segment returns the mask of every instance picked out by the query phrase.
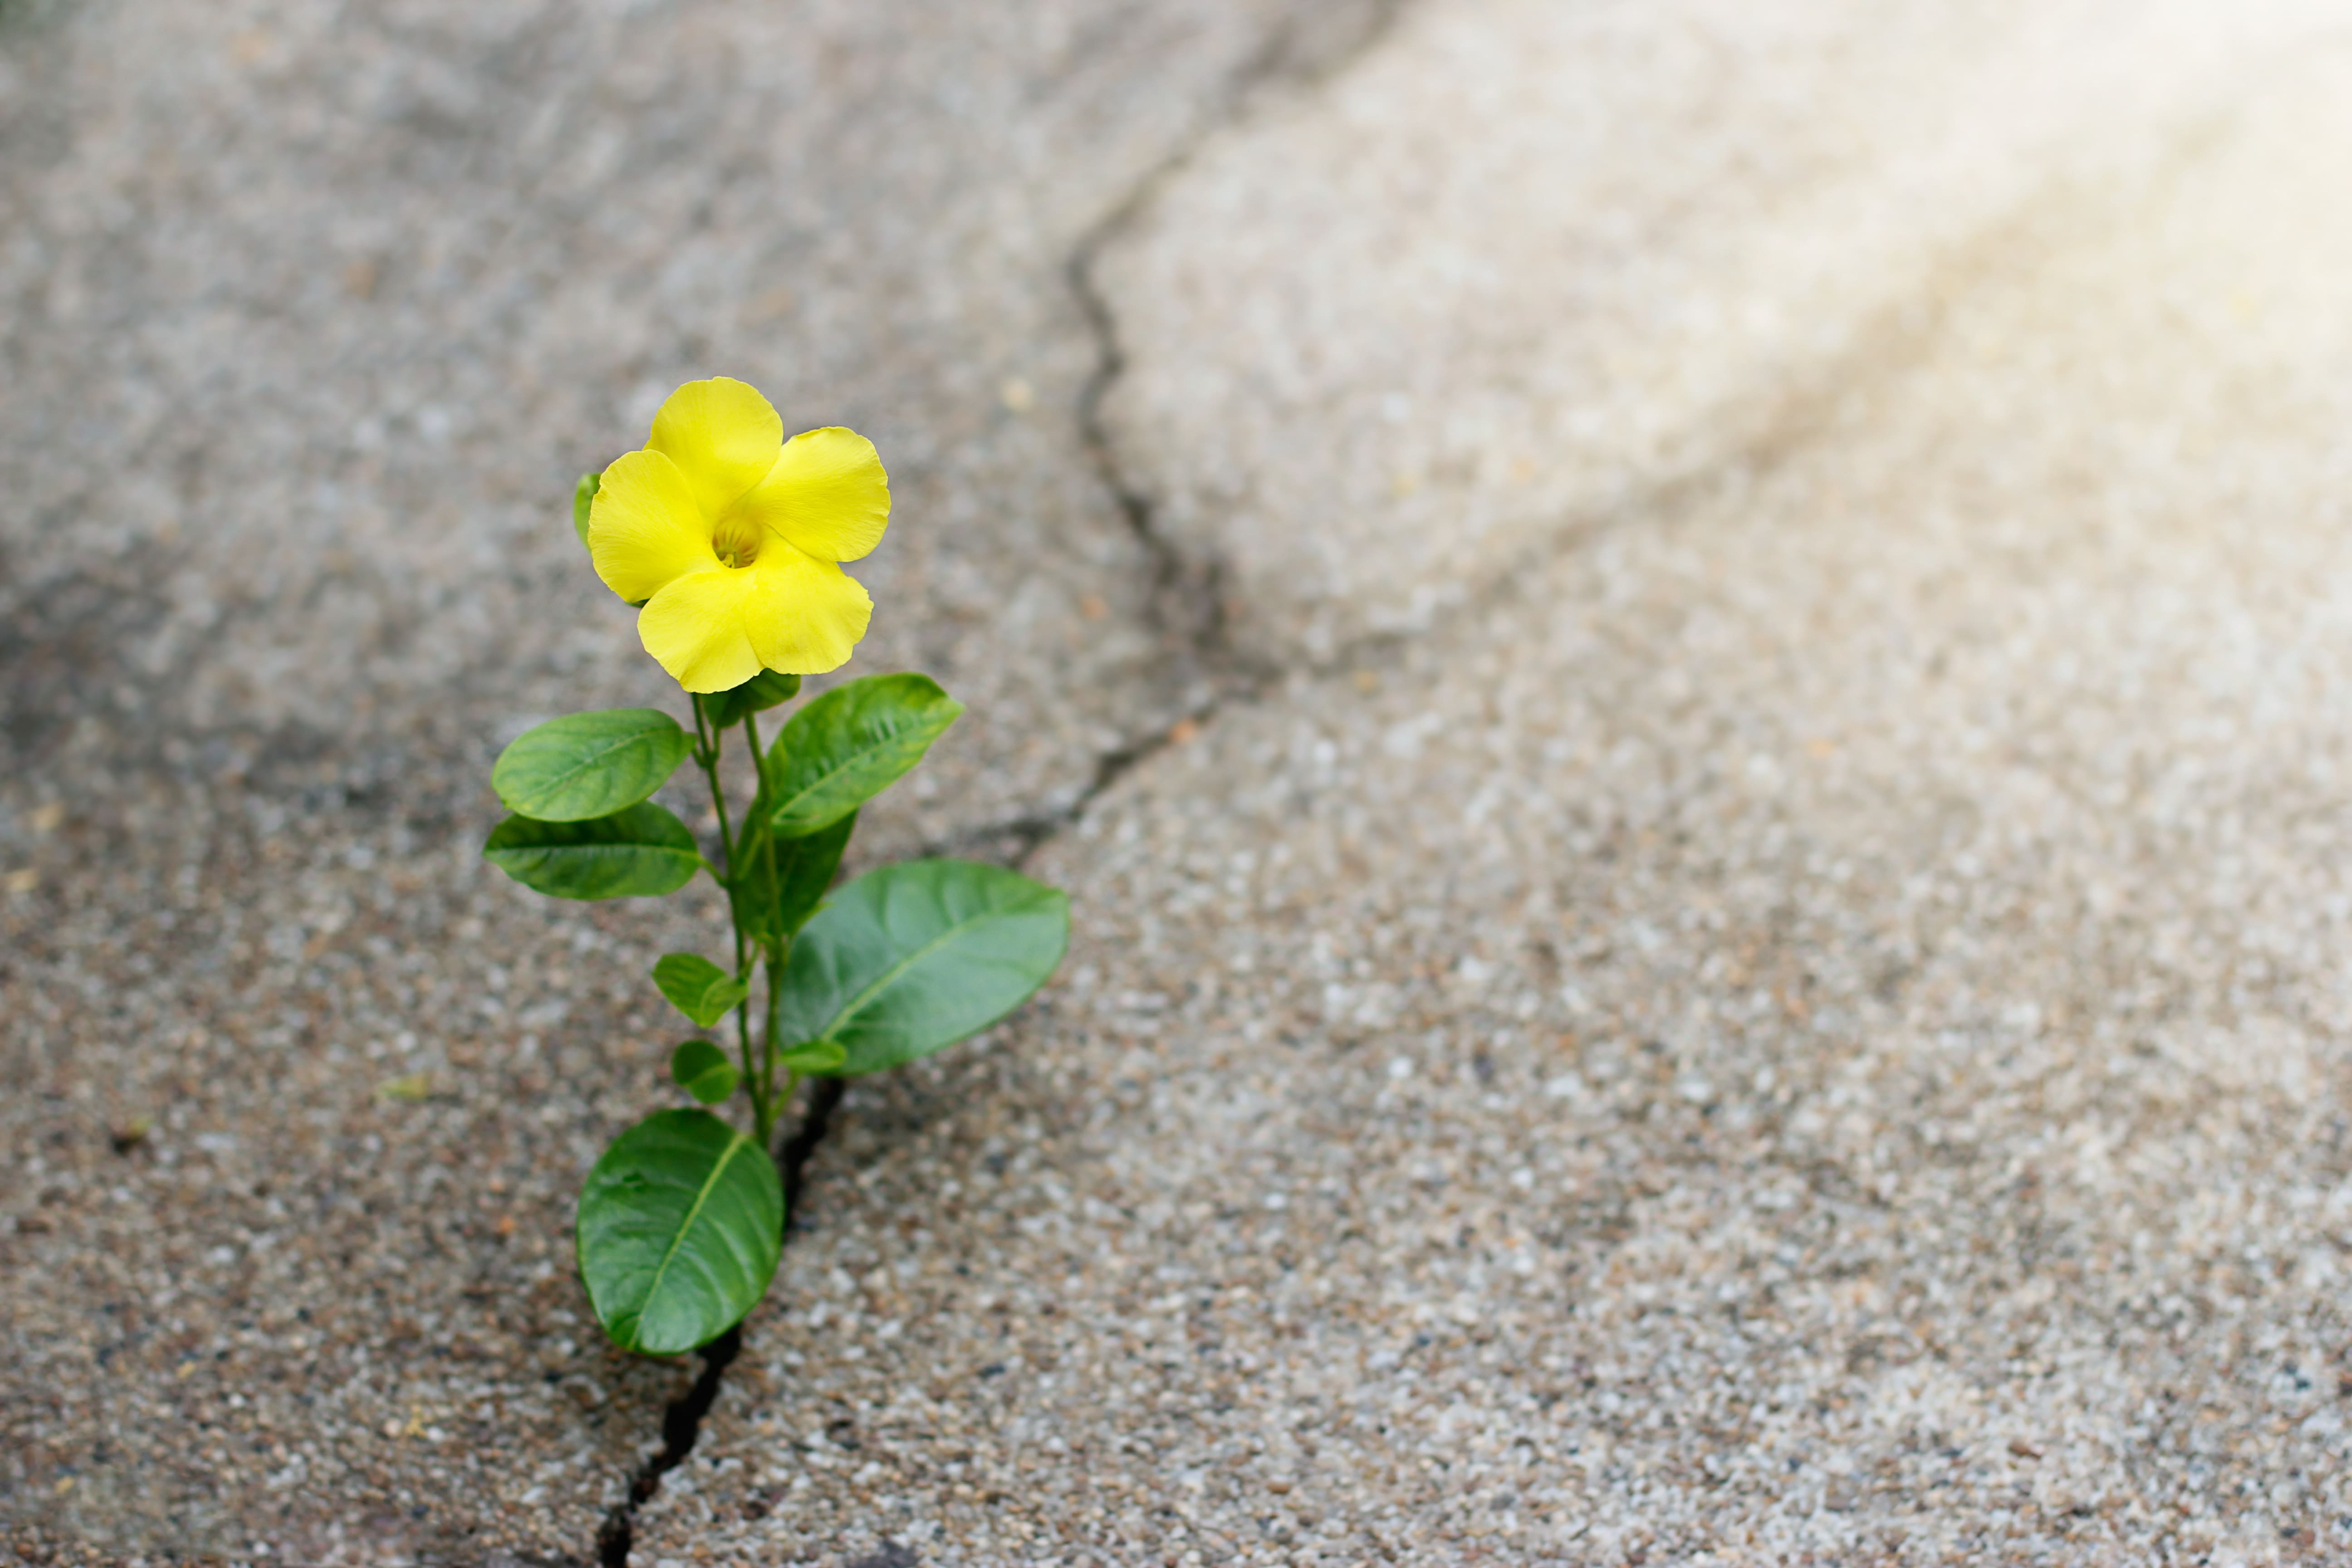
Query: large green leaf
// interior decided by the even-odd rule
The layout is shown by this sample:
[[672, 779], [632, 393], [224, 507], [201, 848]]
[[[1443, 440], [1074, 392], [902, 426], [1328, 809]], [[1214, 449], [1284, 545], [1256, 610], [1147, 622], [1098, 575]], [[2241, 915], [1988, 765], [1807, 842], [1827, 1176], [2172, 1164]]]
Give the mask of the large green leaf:
[[747, 681], [726, 691], [696, 697], [707, 721], [717, 731], [740, 722], [747, 714], [762, 711], [792, 700], [800, 690], [801, 676], [762, 670]]
[[[747, 934], [762, 941], [772, 936], [791, 936], [811, 917], [829, 889], [847, 842], [856, 826], [856, 813], [853, 811], [832, 825], [802, 837], [775, 839], [763, 822], [755, 821], [745, 829], [741, 866], [730, 886], [738, 919]], [[773, 876], [770, 874], [768, 850], [773, 853]]]
[[576, 1227], [580, 1269], [598, 1320], [621, 1349], [653, 1354], [680, 1353], [707, 1342], [742, 1318], [764, 1293], [779, 1261], [784, 1207], [776, 1167], [754, 1140], [706, 1110], [678, 1109], [656, 1113], [621, 1135], [596, 1163], [582, 1192]]
[[657, 960], [652, 969], [653, 979], [665, 996], [697, 1026], [707, 1028], [713, 1026], [748, 995], [748, 986], [708, 959], [690, 953], [669, 953]]
[[805, 927], [791, 950], [780, 1006], [780, 1040], [839, 1042], [846, 1054], [837, 1076], [869, 1074], [934, 1053], [992, 1024], [1019, 1005], [1050, 976], [1067, 947], [1067, 896], [1006, 869], [969, 862], [937, 858], [880, 868], [848, 884]]
[[686, 885], [702, 866], [692, 832], [673, 814], [655, 803], [644, 802], [611, 816], [587, 822], [551, 823], [513, 816], [495, 827], [485, 847], [484, 857], [529, 888], [553, 896], [586, 900], [666, 894]]
[[786, 724], [770, 751], [767, 784], [771, 824], [779, 838], [810, 835], [837, 821], [911, 769], [963, 710], [927, 676], [904, 673], [860, 679], [837, 687], [803, 707]]
[[495, 765], [491, 782], [501, 801], [516, 814], [545, 822], [574, 822], [606, 816], [651, 795], [691, 752], [693, 742], [672, 717], [653, 709], [621, 709], [569, 715], [535, 727], [507, 746]]

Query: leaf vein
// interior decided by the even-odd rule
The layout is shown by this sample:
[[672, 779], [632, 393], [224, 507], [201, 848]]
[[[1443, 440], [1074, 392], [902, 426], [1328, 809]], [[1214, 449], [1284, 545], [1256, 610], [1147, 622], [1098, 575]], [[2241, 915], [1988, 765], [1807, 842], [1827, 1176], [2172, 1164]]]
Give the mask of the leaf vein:
[[938, 936], [911, 952], [885, 971], [841, 1008], [821, 1038], [838, 1041], [839, 1034], [867, 1005], [912, 965], [966, 930], [992, 918], [1020, 911], [1019, 904], [989, 908], [942, 931]]
[[663, 1278], [720, 1178], [739, 1152], [751, 1142], [739, 1130], [730, 1130], [732, 1136], [729, 1148], [719, 1159], [697, 1193], [694, 1200], [647, 1285], [638, 1313], [640, 1331], [645, 1312], [657, 1293]]

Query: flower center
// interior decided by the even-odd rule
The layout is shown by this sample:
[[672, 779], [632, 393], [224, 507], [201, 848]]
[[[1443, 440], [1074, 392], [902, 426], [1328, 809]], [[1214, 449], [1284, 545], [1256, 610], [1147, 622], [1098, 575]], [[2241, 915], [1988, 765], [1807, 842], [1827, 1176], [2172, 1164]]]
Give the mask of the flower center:
[[748, 567], [757, 559], [763, 531], [755, 521], [740, 516], [731, 516], [720, 520], [713, 532], [712, 548], [721, 563], [731, 569]]

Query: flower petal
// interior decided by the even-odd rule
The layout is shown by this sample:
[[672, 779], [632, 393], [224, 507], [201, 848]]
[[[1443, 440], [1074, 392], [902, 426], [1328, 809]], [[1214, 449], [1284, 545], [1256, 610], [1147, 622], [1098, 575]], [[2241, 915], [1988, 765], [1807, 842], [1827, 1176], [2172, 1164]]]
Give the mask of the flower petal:
[[748, 631], [754, 619], [751, 606], [758, 595], [752, 571], [720, 568], [679, 577], [655, 595], [640, 612], [638, 628], [645, 649], [688, 692], [706, 693], [730, 689], [757, 675], [762, 666]]
[[710, 543], [711, 534], [684, 476], [667, 456], [643, 450], [625, 454], [604, 469], [591, 508], [588, 540], [593, 568], [611, 589], [632, 604], [648, 599], [678, 576], [720, 568]]
[[871, 442], [845, 427], [825, 427], [802, 433], [784, 445], [759, 486], [739, 503], [741, 510], [818, 561], [856, 561], [871, 551], [881, 540], [891, 508], [887, 474]]
[[867, 628], [873, 610], [866, 589], [832, 562], [814, 559], [782, 541], [771, 541], [747, 574], [758, 584], [748, 632], [762, 665], [782, 673], [815, 674], [830, 671], [845, 663]]
[[776, 461], [782, 437], [782, 420], [765, 396], [746, 384], [723, 377], [685, 384], [670, 395], [654, 419], [648, 447], [667, 456], [682, 469], [706, 517], [713, 520], [761, 481]]

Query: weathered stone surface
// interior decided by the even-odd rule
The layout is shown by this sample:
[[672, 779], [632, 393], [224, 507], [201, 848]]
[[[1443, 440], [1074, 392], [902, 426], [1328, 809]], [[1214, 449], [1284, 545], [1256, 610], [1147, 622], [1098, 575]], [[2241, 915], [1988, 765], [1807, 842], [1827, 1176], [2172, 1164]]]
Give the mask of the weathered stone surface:
[[[1014, 1563], [2052, 1563], [2334, 1561], [2348, 1552], [2342, 1254], [2352, 1194], [2345, 948], [2352, 903], [2352, 552], [2343, 431], [2352, 427], [2352, 211], [2335, 197], [2352, 143], [2352, 48], [2318, 35], [2251, 65], [2212, 47], [2142, 107], [2151, 155], [2058, 197], [1997, 206], [1977, 261], [1915, 309], [1909, 353], [1861, 357], [1801, 431], [1568, 533], [1412, 637], [1285, 680], [1133, 772], [1038, 860], [1083, 913], [1066, 979], [993, 1043], [853, 1094], [772, 1303], [698, 1453], [640, 1523], [653, 1561]], [[1170, 418], [1134, 459], [1144, 474], [1205, 473], [1234, 427], [1165, 388], [1226, 386], [1230, 341], [1138, 350]], [[1384, 546], [1349, 479], [1348, 420], [1252, 472], [1339, 498], [1325, 514], [1253, 514], [1373, 554]], [[1256, 173], [1286, 189], [1280, 138], [1334, 139], [1354, 78], [1279, 116]], [[1372, 612], [1384, 590], [1248, 577], [1246, 612], [1270, 623], [1294, 601]], [[1487, 120], [1412, 119], [1346, 132], [1467, 159]], [[1231, 286], [1317, 276], [1237, 211]], [[1539, 51], [1523, 12], [1486, 9], [1485, 60]], [[1145, 230], [1196, 257], [1213, 241], [1172, 220]], [[1467, 250], [1481, 232], [1451, 210], [1434, 224]], [[1787, 65], [1724, 56], [1727, 83]]]
[[1802, 437], [1845, 386], [1910, 346], [1933, 306], [2005, 258], [2011, 226], [2172, 161], [2328, 14], [2299, 0], [2236, 6], [2074, 0], [2053, 5], [1709, 0], [1559, 5], [1542, 0], [1434, 0], [1409, 8], [1386, 43], [1323, 94], [1282, 103], [1213, 142], [1105, 254], [1097, 269], [1132, 364], [1106, 405], [1129, 484], [1153, 504], [1156, 526], [1198, 563], [1219, 563], [1233, 639], [1261, 662], [1330, 661], [1365, 637], [1410, 632], [1585, 527], [1652, 506], [1662, 489]]
[[[632, 444], [675, 381], [725, 371], [763, 385], [794, 423], [850, 422], [879, 441], [896, 478], [897, 521], [863, 574], [883, 608], [856, 668], [928, 668], [972, 706], [919, 779], [875, 813], [868, 854], [1052, 817], [1091, 784], [1098, 755], [1198, 700], [1195, 673], [1152, 621], [1153, 562], [1097, 479], [1069, 412], [1098, 352], [1064, 270], [1084, 234], [1255, 74], [1348, 20], [1349, 7], [1262, 3], [1020, 6], [393, 3], [362, 7], [0, 0], [0, 1518], [61, 1548], [276, 1553], [303, 1563], [585, 1553], [682, 1372], [608, 1357], [570, 1277], [571, 1192], [604, 1138], [658, 1099], [670, 1031], [641, 979], [655, 952], [712, 940], [716, 910], [551, 908], [478, 863], [494, 748], [537, 715], [674, 697], [581, 558], [565, 515], [573, 476]], [[403, 1104], [375, 1086], [422, 1071], [432, 1098]]]
[[1158, 563], [1094, 484], [1071, 410], [1096, 357], [1062, 271], [1083, 234], [1241, 97], [1255, 107], [1161, 184], [1092, 271], [1130, 362], [1106, 410], [1124, 475], [1273, 680], [1129, 775], [1038, 865], [1078, 893], [1080, 941], [1063, 984], [988, 1045], [854, 1093], [784, 1267], [698, 1453], [641, 1519], [636, 1561], [1223, 1562], [2326, 1561], [2344, 1554], [2345, 1046], [2347, 552], [2352, 58], [2300, 7], [1551, 7], [1431, 3], [1321, 88], [1244, 95], [1240, 85], [1345, 47], [1352, 7], [385, 6], [368, 12], [0, 4], [1, 876], [0, 1151], [0, 1509], [28, 1551], [253, 1552], [307, 1562], [580, 1557], [683, 1372], [607, 1356], [569, 1278], [570, 1193], [604, 1137], [658, 1097], [663, 1023], [638, 975], [716, 911], [550, 909], [476, 862], [492, 746], [535, 713], [661, 695], [559, 517], [570, 474], [628, 443], [670, 380], [728, 368], [884, 441], [902, 510], [868, 577], [887, 609], [862, 668], [923, 663], [973, 701], [975, 723], [878, 822], [873, 853], [1054, 815], [1115, 746], [1199, 700], [1199, 670], [1153, 621]]

